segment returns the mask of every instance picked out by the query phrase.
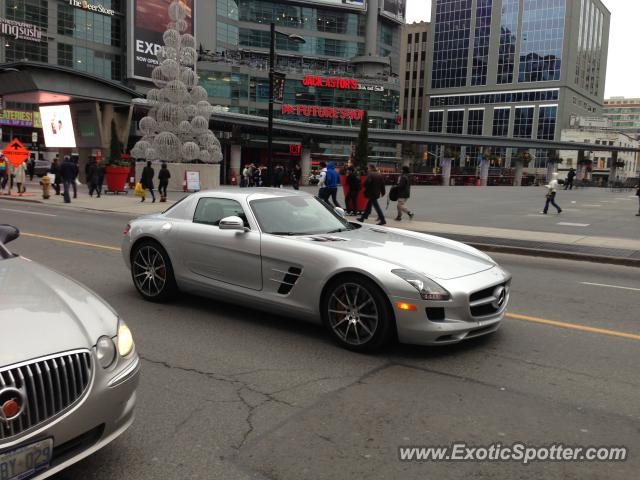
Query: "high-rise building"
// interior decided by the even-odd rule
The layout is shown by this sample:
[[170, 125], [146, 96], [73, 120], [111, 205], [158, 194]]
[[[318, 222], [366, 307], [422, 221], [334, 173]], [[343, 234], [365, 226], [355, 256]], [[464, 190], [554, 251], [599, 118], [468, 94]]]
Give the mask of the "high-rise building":
[[[431, 66], [428, 82], [429, 112], [427, 127], [430, 132], [555, 140], [559, 140], [561, 130], [568, 127], [572, 116], [601, 115], [603, 105], [610, 18], [610, 13], [600, 0], [434, 0], [432, 4], [432, 39], [429, 58]], [[471, 144], [467, 149], [467, 155], [474, 161], [477, 152]], [[542, 167], [546, 162], [545, 156], [539, 155], [535, 166]], [[508, 160], [510, 152], [499, 152]]]
[[400, 114], [402, 121], [402, 128], [406, 130], [426, 130], [426, 122], [428, 107], [426, 94], [427, 88], [427, 53], [429, 41], [429, 22], [420, 22], [406, 25], [403, 30], [400, 57], [400, 71], [401, 87]]
[[604, 115], [610, 122], [610, 129], [621, 132], [636, 138], [640, 139], [640, 98], [612, 97], [604, 101]]

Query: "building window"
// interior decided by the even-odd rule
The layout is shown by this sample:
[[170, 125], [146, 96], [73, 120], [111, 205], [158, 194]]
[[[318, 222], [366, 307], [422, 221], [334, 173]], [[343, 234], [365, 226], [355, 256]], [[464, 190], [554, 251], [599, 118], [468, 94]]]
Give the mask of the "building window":
[[465, 86], [467, 77], [469, 48], [471, 29], [471, 0], [440, 0], [436, 4], [433, 62], [432, 69], [432, 88], [448, 88]]
[[509, 131], [510, 113], [510, 108], [496, 108], [494, 111], [493, 124], [493, 128], [492, 135], [496, 137], [504, 137], [508, 136]]
[[497, 82], [499, 84], [506, 84], [513, 83], [513, 76], [515, 65], [515, 54], [518, 32], [518, 21], [520, 0], [503, 0], [501, 22], [500, 43], [499, 48]]
[[539, 109], [537, 138], [540, 140], [554, 140], [555, 136], [557, 117], [557, 106], [544, 106]]
[[519, 82], [556, 81], [560, 79], [562, 53], [564, 37], [565, 5], [566, 0], [545, 0], [543, 1], [524, 1], [524, 7], [520, 51]]
[[47, 0], [6, 0], [6, 19], [13, 20], [30, 24], [46, 29], [48, 28], [48, 4]]
[[444, 111], [430, 111], [429, 114], [429, 118], [428, 131], [434, 133], [441, 133], [443, 127]]
[[556, 89], [538, 91], [528, 90], [513, 92], [461, 95], [436, 96], [432, 96], [430, 100], [430, 106], [436, 107], [441, 106], [475, 105], [498, 104], [532, 102], [542, 102], [557, 101], [559, 98], [559, 90]]
[[484, 114], [484, 109], [479, 110], [469, 110], [468, 114], [467, 135], [473, 135], [480, 136], [483, 134]]
[[514, 127], [514, 132], [513, 134], [514, 138], [531, 138], [532, 134], [533, 124], [535, 109], [534, 107], [515, 108]]
[[74, 69], [75, 70], [85, 72], [95, 76], [109, 80], [118, 81], [123, 80], [122, 69], [122, 57], [119, 55], [111, 54], [77, 46], [62, 43], [58, 43], [58, 65]]
[[451, 110], [447, 112], [447, 124], [446, 133], [451, 134], [456, 134], [460, 135], [463, 133], [464, 123], [464, 110]]
[[492, 9], [492, 0], [478, 0], [476, 12], [475, 40], [473, 54], [472, 77], [471, 76], [472, 85], [486, 85], [487, 81], [487, 72], [489, 49], [491, 29]]
[[9, 62], [30, 61], [37, 62], [48, 63], [48, 46], [46, 42], [35, 42], [27, 40], [16, 40], [12, 38], [4, 41], [6, 61]]

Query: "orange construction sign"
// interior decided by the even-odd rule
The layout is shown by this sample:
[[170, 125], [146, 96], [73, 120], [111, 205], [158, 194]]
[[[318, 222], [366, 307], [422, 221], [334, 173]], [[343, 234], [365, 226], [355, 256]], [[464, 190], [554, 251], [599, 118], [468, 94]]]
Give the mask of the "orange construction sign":
[[12, 163], [14, 167], [17, 167], [28, 159], [30, 155], [30, 153], [18, 139], [14, 139], [2, 152], [5, 157]]

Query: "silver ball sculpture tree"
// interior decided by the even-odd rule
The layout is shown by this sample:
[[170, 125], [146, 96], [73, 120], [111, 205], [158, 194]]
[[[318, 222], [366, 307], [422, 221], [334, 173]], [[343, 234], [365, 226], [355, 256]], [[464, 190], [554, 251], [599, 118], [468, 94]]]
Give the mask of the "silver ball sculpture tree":
[[195, 48], [196, 42], [193, 35], [187, 34], [186, 9], [179, 0], [173, 0], [168, 8], [170, 21], [163, 35], [164, 46], [158, 53], [159, 65], [152, 70], [152, 80], [156, 88], [151, 89], [147, 94], [148, 104], [152, 107], [146, 116], [139, 121], [139, 128], [145, 137], [137, 142], [131, 152], [133, 157], [154, 161], [158, 160], [170, 162], [191, 162], [197, 160], [206, 163], [219, 163], [223, 160], [220, 143], [208, 127], [213, 108], [207, 100], [208, 96], [205, 89], [198, 85], [198, 78], [194, 69], [198, 56]]

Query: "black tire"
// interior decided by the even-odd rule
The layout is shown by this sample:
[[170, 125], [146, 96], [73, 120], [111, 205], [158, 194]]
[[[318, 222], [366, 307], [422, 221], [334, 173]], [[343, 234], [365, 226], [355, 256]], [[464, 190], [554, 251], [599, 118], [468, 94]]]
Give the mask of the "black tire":
[[158, 243], [152, 240], [145, 240], [136, 244], [131, 254], [131, 273], [133, 282], [138, 292], [144, 299], [152, 302], [161, 303], [166, 302], [174, 298], [178, 290], [171, 262], [168, 254], [164, 248]]
[[388, 345], [395, 336], [395, 320], [386, 295], [374, 282], [363, 276], [355, 274], [341, 276], [330, 282], [325, 289], [320, 308], [323, 322], [333, 339], [342, 347], [357, 352], [371, 352], [379, 350]]

